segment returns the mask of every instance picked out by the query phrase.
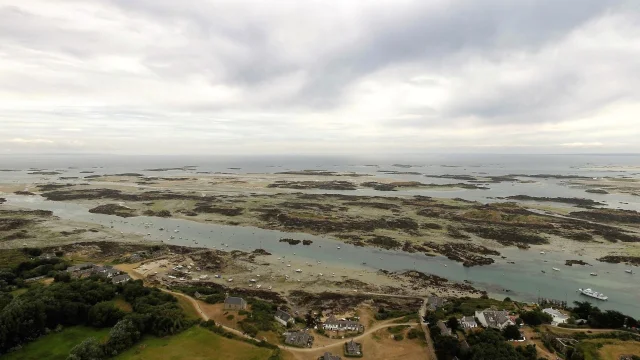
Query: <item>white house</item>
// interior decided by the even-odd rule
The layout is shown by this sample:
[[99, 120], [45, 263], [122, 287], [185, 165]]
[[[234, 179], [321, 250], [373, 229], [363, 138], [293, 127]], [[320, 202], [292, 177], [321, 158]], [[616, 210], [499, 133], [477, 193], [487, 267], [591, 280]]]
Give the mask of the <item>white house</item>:
[[479, 325], [476, 322], [474, 317], [472, 316], [465, 316], [467, 317], [462, 317], [459, 321], [460, 326], [464, 329], [468, 329], [475, 328]]
[[336, 331], [351, 331], [362, 332], [364, 329], [363, 325], [355, 321], [351, 321], [342, 319], [338, 320], [333, 315], [324, 322], [323, 327], [325, 330]]
[[480, 322], [484, 327], [491, 328], [495, 328], [500, 330], [504, 329], [507, 325], [516, 325], [509, 317], [509, 312], [504, 310], [500, 311], [496, 311], [488, 309], [483, 311], [476, 311], [475, 316]]
[[556, 326], [559, 324], [566, 323], [569, 317], [566, 315], [555, 309], [551, 308], [545, 308], [547, 309], [543, 309], [543, 312], [550, 315], [553, 319], [552, 321], [552, 325]]

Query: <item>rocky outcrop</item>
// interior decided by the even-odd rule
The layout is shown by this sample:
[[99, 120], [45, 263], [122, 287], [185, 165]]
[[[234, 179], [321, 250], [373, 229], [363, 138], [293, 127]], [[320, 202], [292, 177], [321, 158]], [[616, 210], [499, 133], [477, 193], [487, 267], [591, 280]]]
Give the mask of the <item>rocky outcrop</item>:
[[276, 188], [301, 189], [312, 189], [335, 190], [357, 190], [357, 186], [353, 183], [348, 181], [294, 181], [280, 180], [266, 186], [269, 188]]
[[608, 255], [597, 259], [598, 261], [610, 263], [624, 263], [630, 265], [640, 266], [640, 257], [636, 256], [626, 256], [612, 255]]
[[566, 266], [579, 265], [587, 266], [591, 266], [591, 265], [581, 260], [566, 260], [565, 263]]
[[502, 199], [524, 201], [551, 202], [562, 203], [570, 204], [583, 207], [603, 205], [607, 204], [590, 199], [578, 198], [556, 197], [537, 197], [526, 195], [513, 195], [515, 196], [502, 197], [498, 199]]
[[132, 217], [137, 216], [135, 210], [118, 204], [107, 204], [101, 205], [96, 207], [89, 210], [90, 213], [96, 213], [109, 215], [113, 215], [121, 217]]

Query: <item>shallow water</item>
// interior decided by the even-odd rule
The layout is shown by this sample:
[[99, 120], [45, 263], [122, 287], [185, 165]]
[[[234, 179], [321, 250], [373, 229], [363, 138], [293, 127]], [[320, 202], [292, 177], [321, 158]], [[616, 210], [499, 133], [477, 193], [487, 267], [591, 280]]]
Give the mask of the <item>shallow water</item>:
[[[7, 195], [8, 204], [34, 209], [52, 210], [60, 218], [108, 226], [122, 232], [143, 234], [147, 240], [179, 245], [216, 248], [228, 251], [235, 250], [251, 251], [257, 248], [262, 248], [279, 257], [284, 256], [302, 261], [330, 263], [334, 265], [355, 268], [383, 269], [392, 271], [415, 270], [444, 277], [456, 281], [470, 280], [476, 288], [486, 290], [496, 298], [510, 297], [521, 301], [535, 301], [539, 296], [572, 302], [576, 300], [589, 301], [604, 309], [613, 309], [640, 318], [640, 289], [637, 274], [631, 275], [624, 272], [625, 266], [598, 262], [594, 259], [556, 252], [541, 255], [537, 250], [502, 249], [501, 253], [509, 259], [496, 258], [494, 265], [469, 268], [440, 256], [430, 257], [420, 254], [412, 254], [367, 247], [355, 247], [328, 237], [261, 229], [252, 227], [238, 227], [196, 222], [185, 220], [150, 217], [139, 217], [124, 219], [116, 216], [88, 213], [88, 207], [77, 204], [44, 200], [38, 196], [21, 196]], [[603, 302], [580, 295], [576, 289], [590, 287], [609, 296], [610, 300]], [[284, 237], [298, 239], [309, 239], [315, 241], [309, 246], [299, 245], [293, 246], [277, 241]], [[563, 264], [566, 259], [580, 259], [596, 266], [588, 267], [578, 266], [568, 267]], [[598, 277], [589, 276], [589, 272], [598, 272]], [[150, 228], [145, 228], [145, 223], [154, 223]], [[553, 271], [552, 267], [561, 268], [559, 272]], [[516, 261], [515, 265], [506, 263], [506, 261]], [[161, 226], [167, 230], [160, 231]]]

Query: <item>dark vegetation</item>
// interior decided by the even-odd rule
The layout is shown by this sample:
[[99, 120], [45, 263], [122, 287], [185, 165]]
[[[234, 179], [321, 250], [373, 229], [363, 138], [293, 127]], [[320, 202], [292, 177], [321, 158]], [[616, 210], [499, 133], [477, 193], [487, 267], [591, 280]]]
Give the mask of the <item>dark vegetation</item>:
[[552, 202], [570, 204], [582, 207], [586, 207], [604, 205], [606, 204], [590, 199], [578, 198], [556, 197], [537, 197], [525, 195], [516, 195], [512, 196], [504, 197], [503, 199], [522, 201]]
[[630, 256], [608, 255], [597, 259], [598, 261], [612, 263], [625, 263], [631, 265], [640, 266], [640, 257]]
[[463, 348], [458, 339], [452, 336], [443, 335], [437, 326], [431, 326], [430, 331], [434, 344], [438, 360], [450, 360], [456, 357], [461, 360], [537, 360], [537, 351], [534, 345], [521, 346], [515, 347], [506, 341], [506, 339], [500, 331], [492, 329], [469, 333], [467, 337], [467, 342], [470, 348]]
[[631, 210], [613, 209], [595, 209], [597, 210], [571, 212], [570, 215], [579, 218], [592, 221], [609, 222], [632, 224], [640, 224], [640, 212]]
[[596, 328], [615, 329], [619, 329], [626, 325], [628, 327], [638, 327], [638, 320], [613, 310], [609, 310], [603, 311], [588, 302], [576, 302], [573, 302], [575, 306], [570, 310], [573, 317], [580, 319], [586, 319], [590, 327]]
[[295, 181], [279, 180], [267, 186], [269, 188], [278, 188], [301, 189], [312, 189], [335, 190], [356, 190], [357, 186], [353, 183], [348, 181], [342, 181], [338, 180], [330, 181]]
[[[95, 276], [83, 279], [72, 279], [64, 270], [68, 266], [61, 258], [26, 260], [13, 267], [3, 269], [0, 273], [0, 345], [0, 354], [5, 353], [62, 326], [86, 325], [96, 327], [112, 327], [108, 341], [103, 345], [94, 340], [87, 340], [72, 350], [72, 355], [79, 359], [100, 359], [112, 356], [131, 346], [145, 334], [160, 336], [175, 334], [190, 325], [177, 305], [174, 297], [157, 289], [144, 287], [141, 281], [132, 281], [119, 285], [113, 285], [110, 281]], [[56, 281], [49, 286], [33, 285], [23, 294], [14, 297], [8, 292], [23, 285], [23, 278], [45, 275], [54, 277]], [[125, 314], [110, 302], [115, 299], [117, 293], [133, 306], [133, 313]], [[41, 251], [37, 249], [26, 249], [29, 255], [36, 256]]]
[[89, 210], [90, 213], [95, 213], [102, 214], [113, 215], [121, 217], [133, 217], [137, 215], [135, 210], [118, 204], [106, 204], [104, 205], [100, 205], [96, 207]]

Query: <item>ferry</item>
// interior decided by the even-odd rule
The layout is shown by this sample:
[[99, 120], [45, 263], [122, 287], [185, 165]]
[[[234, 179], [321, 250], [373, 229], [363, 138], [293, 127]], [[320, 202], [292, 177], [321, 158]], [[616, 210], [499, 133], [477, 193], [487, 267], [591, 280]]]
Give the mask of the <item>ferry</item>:
[[584, 295], [595, 298], [599, 300], [603, 300], [604, 301], [608, 300], [608, 297], [603, 294], [592, 290], [593, 289], [588, 288], [586, 289], [579, 289], [578, 291]]

